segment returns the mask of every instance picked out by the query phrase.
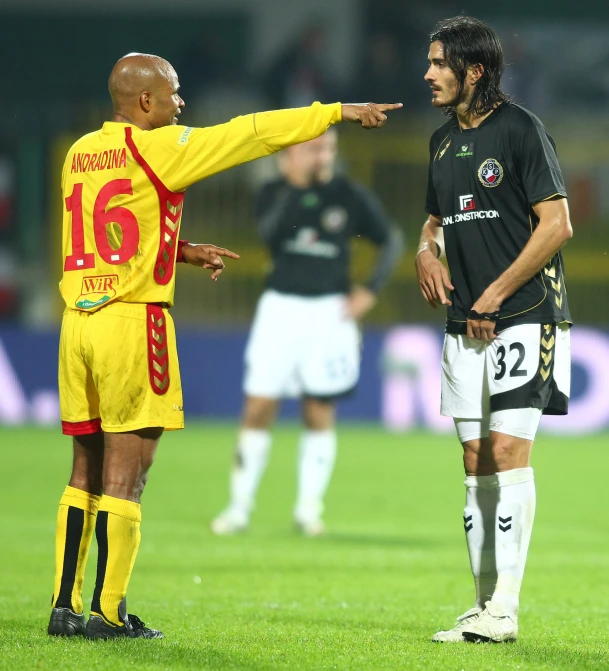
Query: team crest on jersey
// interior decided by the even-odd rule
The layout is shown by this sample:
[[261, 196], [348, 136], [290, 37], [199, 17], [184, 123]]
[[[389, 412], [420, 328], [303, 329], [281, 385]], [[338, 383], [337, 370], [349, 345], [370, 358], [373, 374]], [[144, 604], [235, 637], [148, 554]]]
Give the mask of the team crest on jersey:
[[76, 307], [83, 309], [90, 309], [104, 304], [116, 296], [116, 291], [115, 287], [119, 284], [119, 279], [117, 275], [104, 275], [100, 276], [88, 276], [83, 278], [81, 290], [81, 294], [76, 302]]
[[491, 158], [485, 160], [480, 167], [478, 171], [478, 176], [481, 183], [486, 187], [495, 187], [499, 185], [503, 179], [504, 171], [502, 165], [495, 159]]
[[345, 228], [348, 218], [347, 209], [337, 206], [325, 208], [321, 215], [321, 222], [324, 229], [330, 233], [337, 233]]

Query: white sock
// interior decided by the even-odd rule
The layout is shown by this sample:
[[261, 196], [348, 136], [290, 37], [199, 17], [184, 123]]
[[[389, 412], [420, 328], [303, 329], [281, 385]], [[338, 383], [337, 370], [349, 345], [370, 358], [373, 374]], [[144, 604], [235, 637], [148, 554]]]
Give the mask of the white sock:
[[519, 594], [524, 572], [535, 512], [536, 496], [533, 469], [529, 467], [497, 473], [499, 488], [499, 501], [497, 509], [496, 544], [496, 555], [498, 578], [492, 601], [502, 606], [509, 613], [517, 617], [519, 605]]
[[320, 517], [324, 509], [323, 500], [332, 475], [336, 457], [337, 445], [337, 437], [334, 429], [321, 431], [306, 431], [301, 437], [299, 449], [298, 480], [298, 488], [297, 501], [294, 513], [295, 518], [300, 521]]
[[498, 486], [498, 479], [496, 475], [488, 476], [467, 476], [465, 480], [466, 492], [466, 503], [464, 511], [464, 526], [468, 548], [471, 568], [474, 579], [476, 591], [476, 605], [483, 609], [485, 602], [491, 600], [494, 592], [497, 579], [497, 574], [495, 554], [495, 525], [499, 491]]
[[260, 480], [267, 464], [271, 445], [271, 434], [268, 430], [242, 429], [239, 434], [236, 455], [236, 462], [231, 472], [230, 485], [230, 507], [232, 511], [248, 520], [255, 503], [255, 498]]

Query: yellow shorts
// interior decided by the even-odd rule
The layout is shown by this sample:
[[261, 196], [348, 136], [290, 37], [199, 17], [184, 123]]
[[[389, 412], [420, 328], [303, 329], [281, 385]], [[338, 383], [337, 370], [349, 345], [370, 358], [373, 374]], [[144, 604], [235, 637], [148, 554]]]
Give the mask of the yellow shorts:
[[175, 330], [173, 321], [167, 310], [158, 306], [142, 304], [114, 303], [92, 313], [70, 309], [65, 310], [62, 323], [59, 358], [59, 380], [60, 410], [63, 433], [69, 435], [81, 435], [100, 431], [113, 432], [126, 432], [149, 427], [162, 427], [168, 430], [182, 429], [184, 425], [182, 391], [177, 353]]

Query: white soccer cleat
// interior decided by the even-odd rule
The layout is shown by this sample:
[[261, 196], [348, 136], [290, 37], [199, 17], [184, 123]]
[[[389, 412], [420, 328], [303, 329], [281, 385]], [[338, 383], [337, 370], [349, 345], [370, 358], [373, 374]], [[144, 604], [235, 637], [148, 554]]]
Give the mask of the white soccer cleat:
[[296, 519], [295, 522], [297, 528], [304, 536], [311, 537], [317, 537], [323, 535], [325, 532], [325, 524], [321, 518], [315, 517], [316, 518], [302, 519]]
[[212, 532], [217, 535], [233, 535], [244, 532], [248, 529], [249, 524], [249, 520], [246, 514], [229, 508], [222, 512], [211, 522], [210, 527]]
[[488, 601], [485, 605], [485, 609], [481, 615], [474, 621], [467, 624], [463, 631], [463, 637], [467, 642], [480, 643], [493, 643], [512, 642], [516, 641], [518, 633], [518, 627], [517, 616], [510, 615], [498, 604]]
[[445, 643], [453, 643], [464, 642], [463, 632], [469, 625], [477, 620], [481, 615], [483, 611], [480, 607], [475, 607], [458, 617], [455, 626], [449, 630], [437, 632], [432, 638], [432, 642]]

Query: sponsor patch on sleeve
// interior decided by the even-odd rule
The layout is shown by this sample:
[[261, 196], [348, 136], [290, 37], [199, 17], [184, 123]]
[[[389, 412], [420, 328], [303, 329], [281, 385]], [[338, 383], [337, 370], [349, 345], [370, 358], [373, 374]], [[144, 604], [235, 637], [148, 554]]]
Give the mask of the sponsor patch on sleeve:
[[178, 145], [183, 146], [188, 142], [190, 134], [195, 129], [192, 127], [186, 127], [180, 136], [177, 142]]

